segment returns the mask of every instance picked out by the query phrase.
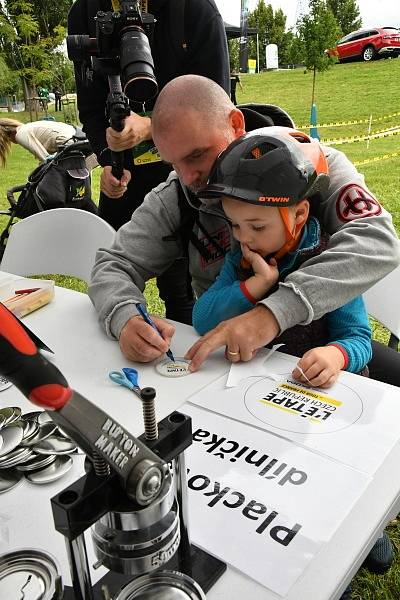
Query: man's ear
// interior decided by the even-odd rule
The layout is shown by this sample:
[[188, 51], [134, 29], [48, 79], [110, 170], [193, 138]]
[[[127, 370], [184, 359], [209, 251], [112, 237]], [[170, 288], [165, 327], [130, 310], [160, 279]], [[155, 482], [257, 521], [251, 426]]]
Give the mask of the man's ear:
[[239, 109], [233, 108], [229, 115], [229, 122], [232, 129], [234, 133], [234, 140], [240, 137], [246, 133], [245, 129], [245, 125], [243, 113]]
[[296, 225], [303, 225], [307, 220], [309, 215], [310, 205], [308, 200], [304, 199], [295, 205], [295, 221]]

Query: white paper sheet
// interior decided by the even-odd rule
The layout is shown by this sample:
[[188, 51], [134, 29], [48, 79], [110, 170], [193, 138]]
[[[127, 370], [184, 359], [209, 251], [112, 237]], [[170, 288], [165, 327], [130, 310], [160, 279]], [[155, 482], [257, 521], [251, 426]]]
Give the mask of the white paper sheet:
[[190, 402], [234, 419], [274, 433], [371, 475], [375, 472], [386, 456], [400, 438], [400, 390], [391, 386], [383, 389], [367, 378], [343, 373], [337, 383], [326, 391], [294, 383], [290, 375], [295, 364], [295, 358], [280, 354], [270, 357], [266, 363], [267, 371], [280, 376], [280, 382], [273, 378], [253, 377], [241, 381], [236, 387], [227, 389], [223, 376], [190, 398]]
[[323, 544], [328, 542], [371, 480], [367, 475], [318, 455], [281, 438], [217, 415], [186, 403], [180, 410], [193, 418], [194, 443], [186, 452], [188, 469], [189, 511], [192, 541], [240, 570], [277, 594], [284, 596], [302, 573]]
[[259, 350], [256, 356], [251, 361], [247, 362], [232, 363], [227, 379], [226, 384], [226, 388], [235, 387], [239, 384], [241, 380], [251, 377], [267, 374], [268, 370], [266, 363], [268, 360], [274, 353], [277, 349], [283, 346], [283, 344], [277, 344], [268, 350], [263, 348]]

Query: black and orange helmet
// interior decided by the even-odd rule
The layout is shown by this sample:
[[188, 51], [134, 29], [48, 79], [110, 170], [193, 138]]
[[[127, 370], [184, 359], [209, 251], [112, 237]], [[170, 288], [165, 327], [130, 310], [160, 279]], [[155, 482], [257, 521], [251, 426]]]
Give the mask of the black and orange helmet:
[[218, 157], [212, 169], [206, 186], [196, 194], [207, 203], [223, 196], [227, 196], [258, 205], [282, 207], [292, 205], [306, 198], [310, 198], [325, 191], [329, 184], [329, 178], [327, 161], [319, 142], [301, 131], [285, 127], [272, 126], [252, 131], [235, 140]]

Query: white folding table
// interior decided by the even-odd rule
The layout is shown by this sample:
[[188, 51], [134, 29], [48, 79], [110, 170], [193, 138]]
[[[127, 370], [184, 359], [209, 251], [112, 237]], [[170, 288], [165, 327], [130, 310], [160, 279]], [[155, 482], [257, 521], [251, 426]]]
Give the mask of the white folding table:
[[[57, 287], [54, 301], [24, 318], [24, 322], [56, 353], [51, 359], [62, 372], [71, 386], [112, 416], [134, 435], [139, 436], [143, 431], [141, 404], [133, 393], [109, 381], [108, 372], [130, 365], [122, 355], [116, 341], [108, 339], [100, 328], [94, 308], [85, 294]], [[397, 474], [400, 460], [400, 444], [397, 444], [386, 458], [366, 490], [328, 544], [324, 545], [283, 600], [338, 600], [386, 523], [400, 511], [400, 479]], [[0, 554], [24, 547], [35, 547], [49, 552], [57, 559], [65, 585], [71, 585], [63, 537], [54, 530], [50, 504], [50, 498], [82, 475], [83, 461], [77, 457], [70, 472], [57, 482], [43, 486], [34, 486], [25, 482], [0, 497]], [[151, 386], [157, 389], [156, 405], [157, 419], [161, 419], [180, 407], [189, 397], [228, 371], [229, 367], [221, 351], [212, 355], [199, 372], [184, 378], [166, 378], [157, 373], [152, 364], [138, 366], [141, 386]], [[211, 600], [241, 600], [249, 598], [253, 600], [278, 600], [280, 597], [229, 566], [226, 572], [206, 595]], [[197, 337], [192, 327], [177, 324], [171, 348], [176, 356], [182, 356]], [[19, 406], [25, 412], [33, 411], [35, 407], [13, 386], [0, 393], [0, 406]], [[105, 569], [101, 568], [92, 575], [93, 583], [105, 573]], [[378, 383], [384, 389], [391, 389], [397, 394], [397, 388]], [[87, 541], [89, 558], [91, 558], [90, 541]], [[0, 279], [6, 276], [0, 272]]]

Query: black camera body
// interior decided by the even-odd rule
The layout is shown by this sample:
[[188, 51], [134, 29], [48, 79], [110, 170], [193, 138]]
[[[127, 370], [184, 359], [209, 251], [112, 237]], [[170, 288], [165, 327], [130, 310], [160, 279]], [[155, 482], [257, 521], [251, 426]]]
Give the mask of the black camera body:
[[68, 55], [71, 60], [82, 65], [90, 62], [93, 70], [98, 71], [105, 75], [120, 75], [121, 79], [122, 90], [130, 100], [142, 103], [152, 98], [157, 94], [158, 88], [154, 72], [154, 64], [150, 47], [149, 38], [152, 34], [155, 22], [154, 16], [149, 13], [141, 13], [138, 0], [120, 0], [121, 10], [117, 11], [98, 11], [96, 17], [96, 39], [86, 35], [67, 35], [67, 43]]

